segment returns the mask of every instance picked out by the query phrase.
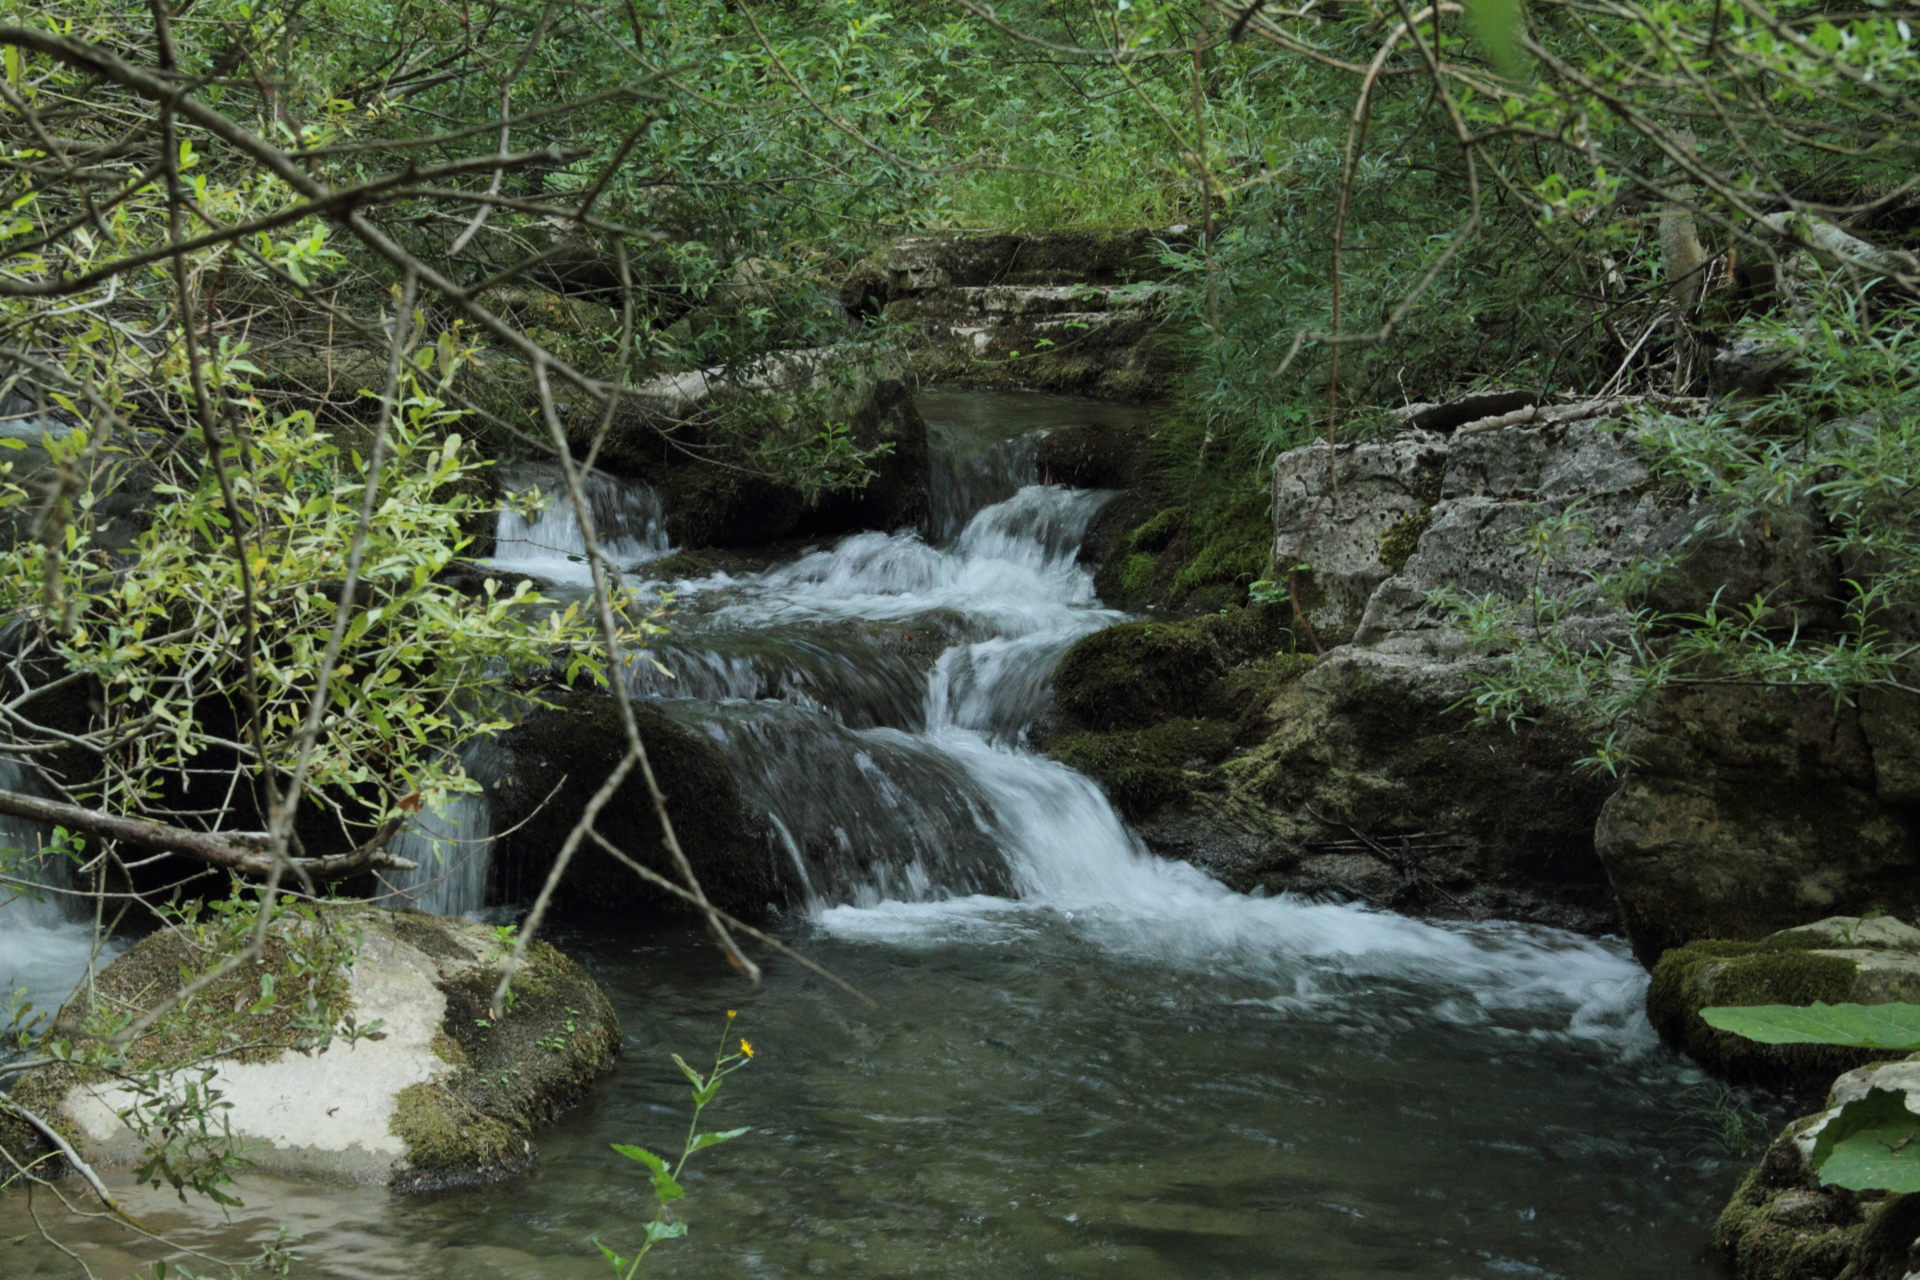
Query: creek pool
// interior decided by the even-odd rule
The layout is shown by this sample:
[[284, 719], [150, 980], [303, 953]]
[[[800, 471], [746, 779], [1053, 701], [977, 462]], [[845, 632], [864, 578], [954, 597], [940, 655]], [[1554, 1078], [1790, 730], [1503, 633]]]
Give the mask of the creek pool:
[[[671, 1052], [701, 1063], [733, 1008], [757, 1055], [709, 1112], [709, 1127], [751, 1131], [694, 1159], [683, 1204], [689, 1235], [658, 1248], [647, 1274], [681, 1276], [1288, 1278], [1716, 1277], [1710, 1226], [1745, 1165], [1709, 1133], [1715, 1102], [1757, 1109], [1761, 1129], [1783, 1118], [1766, 1098], [1726, 1095], [1655, 1040], [1640, 1010], [1647, 979], [1622, 946], [1541, 927], [1412, 919], [1343, 904], [1244, 896], [1145, 851], [1092, 782], [1026, 747], [1053, 665], [1074, 639], [1122, 618], [1102, 605], [1076, 552], [1105, 495], [1036, 483], [1034, 432], [1137, 412], [1062, 398], [942, 392], [922, 399], [935, 440], [933, 536], [866, 534], [678, 584], [677, 632], [634, 686], [713, 739], [770, 825], [768, 856], [790, 860], [807, 894], [775, 923], [785, 939], [878, 1001], [869, 1009], [782, 959], [750, 990], [692, 927], [577, 920], [551, 936], [601, 981], [626, 1027], [620, 1066], [586, 1103], [543, 1132], [529, 1173], [493, 1187], [400, 1198], [374, 1189], [243, 1178], [245, 1207], [223, 1216], [113, 1178], [137, 1214], [181, 1243], [232, 1258], [287, 1230], [297, 1276], [558, 1280], [609, 1274], [593, 1238], [630, 1253], [653, 1209], [643, 1170], [608, 1149], [613, 1141], [677, 1151], [689, 1107]], [[18, 911], [0, 935], [0, 967], [53, 992], [86, 957], [82, 926]], [[73, 1261], [39, 1241], [30, 1215], [54, 1209], [45, 1193], [0, 1197], [0, 1276], [78, 1275]], [[596, 492], [636, 580], [669, 550], [652, 492], [609, 482]], [[96, 1218], [60, 1233], [97, 1277], [147, 1276], [161, 1251]], [[503, 530], [502, 564], [546, 565], [562, 593], [580, 531], [553, 511]], [[437, 910], [478, 908], [488, 883], [483, 862], [432, 890]], [[484, 848], [485, 812], [443, 820]]]

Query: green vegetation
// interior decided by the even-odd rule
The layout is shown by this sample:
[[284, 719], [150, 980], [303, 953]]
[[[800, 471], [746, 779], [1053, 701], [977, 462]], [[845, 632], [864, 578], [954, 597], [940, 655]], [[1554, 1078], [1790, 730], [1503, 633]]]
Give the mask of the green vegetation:
[[[48, 424], [38, 446], [6, 434], [0, 607], [8, 616], [0, 746], [65, 803], [80, 884], [161, 901], [181, 858], [261, 877], [269, 885], [235, 967], [308, 937], [275, 894], [372, 869], [405, 815], [472, 788], [458, 750], [511, 720], [506, 699], [622, 667], [660, 622], [601, 578], [587, 607], [546, 610], [530, 589], [463, 574], [498, 459], [553, 456], [587, 532], [582, 465], [652, 451], [700, 473], [708, 508], [754, 504], [764, 483], [808, 507], [869, 484], [895, 442], [861, 436], [826, 386], [765, 413], [767, 352], [840, 346], [872, 368], [908, 339], [850, 287], [890, 236], [920, 230], [1156, 226], [1169, 290], [1165, 333], [1184, 365], [1156, 438], [1155, 472], [1121, 526], [1098, 585], [1112, 599], [1205, 614], [1092, 636], [1061, 664], [1059, 702], [1083, 736], [1059, 747], [1143, 805], [1231, 747], [1229, 727], [1300, 666], [1284, 624], [1313, 582], [1271, 563], [1266, 471], [1276, 451], [1392, 430], [1391, 409], [1483, 386], [1610, 401], [1670, 492], [1698, 500], [1700, 528], [1675, 554], [1567, 592], [1445, 601], [1493, 655], [1479, 710], [1509, 723], [1558, 704], [1606, 725], [1596, 763], [1625, 763], [1618, 730], [1663, 689], [1717, 682], [1911, 693], [1920, 572], [1920, 380], [1915, 370], [1920, 102], [1910, 9], [1786, 3], [1486, 3], [1414, 13], [1384, 0], [1236, 12], [1193, 0], [836, 3], [358, 0], [164, 5], [0, 2], [0, 420]], [[1805, 520], [1847, 570], [1835, 602], [1770, 595], [1669, 608], [1659, 590], [1696, 547]], [[156, 1097], [156, 1124], [197, 1146], [152, 1168], [215, 1195], [225, 1166], [207, 1098]], [[1738, 342], [1772, 356], [1783, 384], [1717, 400], [1713, 354]], [[642, 384], [711, 371], [723, 389], [691, 421], [662, 425]], [[612, 680], [615, 770], [652, 781], [623, 681]], [[242, 1035], [339, 1034], [331, 993], [302, 991], [299, 1026], [199, 1028]], [[98, 1069], [136, 1070], [125, 1029], [92, 1028], [73, 1051]], [[1533, 536], [1543, 565], [1594, 534], [1578, 510], [1558, 511]], [[1774, 979], [1816, 999], [1840, 974], [1811, 957], [1779, 955]], [[196, 977], [263, 1017], [291, 996], [239, 981], [237, 968]], [[637, 1148], [663, 1208], [625, 1274], [673, 1228], [667, 1164]], [[1618, 611], [1623, 635], [1597, 645], [1554, 624], [1586, 608]], [[1384, 533], [1381, 558], [1404, 564], [1423, 529], [1417, 514]], [[432, 1149], [439, 1101], [415, 1096], [402, 1119]], [[724, 1053], [695, 1083], [696, 1114], [739, 1060]], [[543, 895], [512, 956], [537, 963]], [[507, 981], [470, 1015], [497, 1022]], [[662, 800], [662, 846], [681, 854]], [[712, 913], [713, 934], [754, 974]]]
[[[1920, 1115], [1909, 1108], [1909, 1093], [1875, 1088], [1842, 1104], [1816, 1134], [1810, 1159], [1823, 1184], [1858, 1190], [1920, 1192]], [[1778, 1005], [1702, 1008], [1701, 1017], [1713, 1027], [1767, 1044], [1817, 1044], [1903, 1052], [1920, 1050], [1920, 1005], [1897, 1003], [1873, 1005], [1814, 1003], [1810, 1006]]]
[[755, 1055], [749, 1041], [740, 1037], [737, 1050], [729, 1051], [728, 1042], [735, 1029], [736, 1012], [729, 1009], [711, 1067], [704, 1074], [693, 1069], [676, 1053], [672, 1060], [689, 1081], [693, 1110], [679, 1156], [670, 1161], [642, 1147], [626, 1144], [611, 1144], [614, 1151], [648, 1169], [651, 1185], [658, 1207], [654, 1219], [647, 1224], [642, 1244], [630, 1259], [595, 1241], [618, 1280], [632, 1280], [654, 1245], [660, 1241], [686, 1235], [686, 1224], [674, 1217], [672, 1204], [686, 1195], [679, 1180], [692, 1154], [747, 1134], [745, 1127], [722, 1131], [699, 1132], [700, 1115], [715, 1099], [725, 1078], [746, 1066]]

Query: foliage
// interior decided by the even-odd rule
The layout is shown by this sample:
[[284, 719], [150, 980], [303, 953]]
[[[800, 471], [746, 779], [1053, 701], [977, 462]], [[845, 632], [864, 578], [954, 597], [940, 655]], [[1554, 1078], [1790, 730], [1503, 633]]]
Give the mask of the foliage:
[[[370, 461], [336, 447], [305, 412], [276, 418], [235, 395], [228, 402], [246, 413], [219, 445], [227, 484], [205, 460], [181, 448], [147, 459], [158, 503], [124, 566], [98, 552], [97, 486], [76, 493], [58, 558], [27, 542], [0, 552], [0, 607], [29, 623], [23, 650], [91, 680], [100, 693], [89, 741], [97, 744], [106, 772], [90, 791], [96, 802], [133, 812], [191, 807], [168, 779], [224, 778], [234, 754], [277, 779], [293, 776], [350, 560], [361, 583], [332, 672], [320, 736], [305, 765], [306, 798], [334, 815], [343, 844], [410, 796], [412, 806], [472, 787], [452, 753], [462, 741], [505, 725], [499, 699], [483, 696], [500, 678], [558, 662], [568, 673], [600, 674], [593, 638], [576, 605], [539, 613], [530, 583], [470, 597], [438, 578], [469, 541], [461, 526], [484, 509], [471, 484], [484, 464], [466, 454], [451, 411], [432, 393], [428, 370], [412, 369], [375, 492], [372, 521], [360, 525]], [[49, 443], [53, 466], [85, 467], [91, 443], [79, 433]], [[449, 379], [459, 355], [450, 341], [419, 354]], [[222, 553], [236, 532], [237, 513], [247, 559]], [[116, 462], [131, 455], [110, 444], [102, 453]], [[636, 635], [658, 625], [641, 617], [631, 624]]]
[[[1824, 1183], [1857, 1190], [1920, 1191], [1920, 1116], [1910, 1108], [1907, 1093], [1871, 1088], [1863, 1097], [1842, 1104], [1816, 1133], [1810, 1160]], [[1920, 1050], [1920, 1005], [1896, 1002], [1878, 1005], [1816, 1003], [1809, 1007], [1779, 1005], [1703, 1008], [1699, 1015], [1714, 1027], [1769, 1044], [1821, 1044], [1901, 1051]]]
[[627, 1144], [612, 1144], [612, 1150], [646, 1167], [658, 1207], [654, 1219], [647, 1224], [644, 1240], [633, 1257], [625, 1258], [598, 1240], [594, 1241], [619, 1280], [632, 1280], [656, 1242], [686, 1235], [686, 1224], [673, 1216], [672, 1204], [686, 1195], [679, 1180], [692, 1154], [744, 1135], [748, 1129], [699, 1132], [700, 1114], [715, 1099], [725, 1078], [747, 1065], [755, 1055], [748, 1040], [738, 1039], [738, 1050], [728, 1052], [727, 1043], [734, 1030], [736, 1012], [729, 1009], [711, 1069], [704, 1073], [694, 1070], [676, 1053], [672, 1060], [690, 1083], [693, 1111], [679, 1157], [671, 1162], [644, 1148]]
[[[1822, 690], [1843, 701], [1871, 688], [1912, 689], [1913, 621], [1920, 606], [1920, 508], [1912, 493], [1920, 470], [1920, 373], [1913, 356], [1920, 311], [1908, 306], [1871, 306], [1833, 280], [1810, 332], [1779, 318], [1755, 319], [1743, 331], [1757, 342], [1790, 352], [1802, 371], [1791, 384], [1763, 397], [1727, 403], [1694, 415], [1642, 414], [1623, 428], [1655, 477], [1701, 512], [1688, 538], [1664, 553], [1579, 582], [1566, 566], [1595, 535], [1593, 513], [1580, 505], [1546, 505], [1526, 536], [1525, 554], [1539, 569], [1532, 589], [1519, 599], [1441, 592], [1436, 598], [1486, 651], [1506, 655], [1481, 681], [1472, 703], [1482, 717], [1514, 722], [1554, 707], [1594, 721], [1601, 735], [1593, 762], [1616, 771], [1631, 759], [1622, 731], [1661, 691], [1716, 683]], [[1697, 549], [1716, 541], [1734, 545], [1810, 526], [1809, 551], [1833, 556], [1849, 573], [1838, 600], [1802, 599], [1781, 588], [1743, 600], [1716, 594], [1699, 609], [1660, 609], [1650, 603]], [[1565, 624], [1598, 614], [1618, 619], [1618, 638], [1597, 644]]]
[[1920, 1051], [1920, 1005], [1897, 1003], [1866, 1005], [1846, 1003], [1832, 1005], [1816, 1001], [1810, 1006], [1774, 1005], [1706, 1007], [1700, 1010], [1700, 1017], [1712, 1026], [1767, 1044], [1817, 1044], [1901, 1051]]

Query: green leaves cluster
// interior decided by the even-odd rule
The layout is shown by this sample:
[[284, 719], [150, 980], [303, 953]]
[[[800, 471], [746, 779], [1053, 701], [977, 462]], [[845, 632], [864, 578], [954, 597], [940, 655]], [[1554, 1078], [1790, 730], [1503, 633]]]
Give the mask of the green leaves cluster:
[[[1920, 1114], [1911, 1108], [1913, 1093], [1871, 1088], [1863, 1097], [1843, 1104], [1816, 1133], [1810, 1160], [1824, 1183], [1857, 1190], [1920, 1191]], [[1868, 1005], [1816, 1003], [1809, 1007], [1777, 1005], [1703, 1008], [1699, 1014], [1710, 1026], [1767, 1044], [1822, 1044], [1901, 1052], [1920, 1051], [1920, 1005], [1897, 1003]]]

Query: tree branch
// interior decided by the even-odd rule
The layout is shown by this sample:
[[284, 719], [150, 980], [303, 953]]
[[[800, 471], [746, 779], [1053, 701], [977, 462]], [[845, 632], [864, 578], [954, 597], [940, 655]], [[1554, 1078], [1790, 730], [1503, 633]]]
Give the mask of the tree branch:
[[[210, 833], [196, 832], [143, 819], [119, 816], [0, 789], [0, 813], [172, 853], [260, 878], [270, 875], [275, 862], [269, 853], [254, 846], [260, 837], [239, 833]], [[413, 870], [418, 864], [385, 851], [385, 847], [405, 820], [397, 816], [385, 822], [368, 842], [346, 854], [292, 860], [293, 868], [316, 880], [335, 880], [369, 869]]]

